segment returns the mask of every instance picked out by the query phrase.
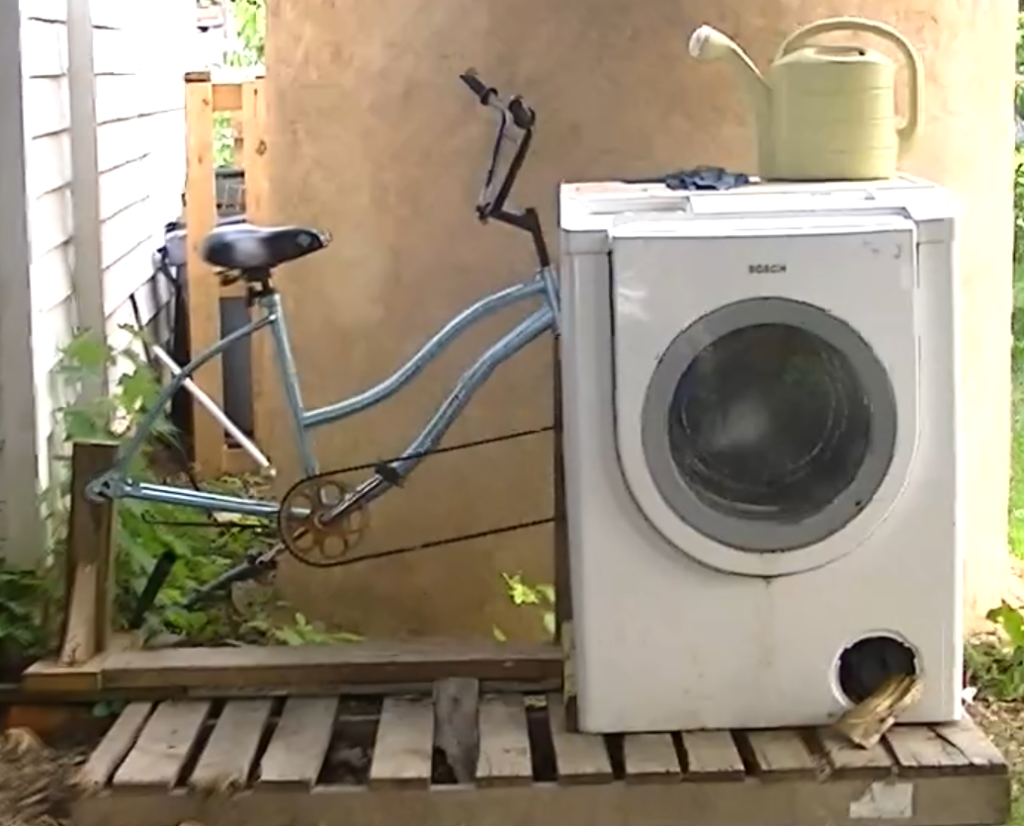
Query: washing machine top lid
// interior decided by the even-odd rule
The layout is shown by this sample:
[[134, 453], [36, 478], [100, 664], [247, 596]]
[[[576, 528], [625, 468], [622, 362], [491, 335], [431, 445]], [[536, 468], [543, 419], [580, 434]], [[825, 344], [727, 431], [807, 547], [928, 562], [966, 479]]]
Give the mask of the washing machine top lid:
[[785, 183], [759, 183], [728, 190], [694, 191], [673, 190], [662, 184], [632, 184], [612, 181], [563, 184], [560, 189], [560, 222], [565, 253], [606, 250], [608, 233], [626, 217], [639, 218], [645, 215], [670, 213], [680, 220], [691, 221], [723, 219], [734, 225], [744, 219], [763, 219], [769, 216], [831, 215], [848, 219], [870, 215], [900, 215], [920, 225], [932, 221], [946, 221], [955, 213], [949, 191], [930, 182], [908, 176], [888, 180], [863, 182]]

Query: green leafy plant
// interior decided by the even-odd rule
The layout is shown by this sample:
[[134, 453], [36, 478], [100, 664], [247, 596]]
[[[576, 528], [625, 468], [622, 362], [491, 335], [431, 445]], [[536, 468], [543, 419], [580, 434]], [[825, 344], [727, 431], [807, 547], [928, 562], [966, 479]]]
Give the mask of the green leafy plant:
[[1024, 699], [1024, 614], [1017, 608], [1003, 601], [1001, 605], [988, 612], [987, 617], [996, 627], [998, 633], [990, 638], [972, 643], [966, 648], [965, 656], [968, 672], [974, 685], [985, 694], [1000, 700], [1013, 701]]
[[322, 645], [363, 641], [360, 635], [348, 632], [327, 630], [321, 623], [311, 622], [300, 612], [296, 612], [292, 623], [284, 624], [275, 624], [265, 617], [258, 617], [248, 620], [242, 627], [243, 634], [256, 634], [259, 638], [274, 644], [289, 646], [314, 645]]
[[[511, 575], [502, 573], [502, 578], [508, 596], [514, 605], [531, 609], [539, 612], [542, 626], [547, 636], [553, 638], [555, 634], [555, 593], [554, 586], [549, 584], [530, 584], [523, 580], [522, 572]], [[507, 635], [495, 625], [491, 631], [496, 640], [503, 642], [507, 640]]]
[[[122, 500], [116, 510], [114, 540], [117, 548], [115, 620], [123, 628], [157, 560], [166, 550], [175, 553], [176, 561], [156, 601], [147, 633], [169, 632], [199, 643], [211, 643], [231, 634], [230, 607], [190, 611], [183, 606], [190, 593], [237, 563], [252, 545], [252, 536], [203, 522], [200, 511], [162, 503]], [[114, 351], [90, 333], [76, 336], [63, 350], [56, 372], [72, 386], [71, 398], [77, 399], [57, 410], [64, 437], [71, 442], [98, 438], [124, 440], [134, 432], [140, 418], [154, 405], [161, 391], [159, 378], [133, 345]], [[118, 364], [122, 368], [109, 396], [86, 402], [74, 391], [89, 376]], [[130, 470], [137, 480], [152, 482], [165, 481], [151, 470], [152, 445], [145, 445]], [[175, 430], [165, 415], [160, 415], [153, 428], [154, 435], [172, 436]], [[139, 338], [131, 328], [126, 328], [136, 346]]]
[[0, 562], [0, 659], [37, 656], [43, 653], [47, 647], [46, 620], [45, 612], [49, 596], [48, 583], [44, 574], [31, 570], [17, 570], [4, 567]]
[[[228, 598], [197, 609], [185, 607], [189, 595], [233, 566], [262, 541], [252, 530], [261, 520], [241, 516], [225, 522], [202, 519], [202, 511], [175, 505], [126, 499], [117, 503], [114, 541], [117, 549], [115, 605], [115, 623], [124, 627], [155, 564], [167, 550], [177, 558], [143, 629], [148, 636], [167, 633], [192, 644], [213, 645], [234, 642], [286, 645], [321, 644], [359, 641], [360, 636], [344, 631], [332, 631], [296, 612], [290, 622], [276, 622], [272, 617], [286, 612], [288, 606], [265, 592], [240, 609]], [[69, 441], [95, 439], [125, 440], [135, 432], [141, 418], [154, 406], [162, 390], [159, 377], [138, 353], [139, 334], [126, 327], [133, 344], [115, 352], [89, 334], [77, 335], [63, 351], [57, 373], [69, 384], [69, 397], [79, 399], [76, 392], [87, 379], [118, 364], [122, 369], [109, 396], [90, 402], [78, 400], [60, 408], [58, 414], [63, 433]], [[181, 478], [166, 479], [154, 470], [152, 445], [145, 445], [130, 471], [138, 481], [181, 483]], [[225, 494], [251, 495], [250, 479], [227, 477], [207, 486]], [[163, 413], [157, 419], [152, 433], [173, 436], [174, 428]], [[63, 542], [63, 525], [53, 533]], [[66, 486], [56, 498], [66, 501]]]

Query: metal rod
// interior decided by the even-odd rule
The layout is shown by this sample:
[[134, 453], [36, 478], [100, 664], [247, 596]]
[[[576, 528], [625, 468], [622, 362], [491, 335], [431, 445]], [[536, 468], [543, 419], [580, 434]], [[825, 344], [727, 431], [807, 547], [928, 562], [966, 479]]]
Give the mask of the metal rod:
[[[262, 453], [258, 447], [202, 389], [190, 378], [186, 378], [182, 385], [195, 399], [236, 441], [239, 445], [259, 466], [263, 470], [273, 476], [275, 472], [269, 459]], [[157, 344], [152, 344], [151, 349], [153, 354], [169, 369], [173, 376], [181, 375], [182, 369], [168, 353]]]

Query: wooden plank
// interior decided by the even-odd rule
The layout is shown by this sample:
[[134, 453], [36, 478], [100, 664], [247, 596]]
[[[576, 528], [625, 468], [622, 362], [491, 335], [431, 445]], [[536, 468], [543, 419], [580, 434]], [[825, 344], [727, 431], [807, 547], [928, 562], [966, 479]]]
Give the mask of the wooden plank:
[[384, 701], [371, 762], [370, 785], [430, 785], [434, 734], [434, 715], [433, 704], [426, 698], [413, 699], [390, 697]]
[[665, 733], [655, 734], [632, 734], [624, 736], [624, 763], [627, 782], [675, 782], [681, 778], [681, 768], [679, 758], [670, 734]]
[[108, 648], [112, 634], [114, 559], [113, 532], [114, 503], [109, 501], [95, 502], [86, 495], [86, 487], [94, 478], [113, 467], [118, 446], [111, 442], [77, 442], [72, 446], [71, 501], [66, 555], [65, 594], [66, 614], [63, 623], [59, 663], [64, 666], [80, 666]]
[[100, 743], [77, 773], [74, 781], [76, 786], [91, 791], [104, 787], [135, 744], [153, 709], [153, 704], [149, 702], [136, 702], [128, 705], [119, 715]]
[[145, 786], [171, 788], [177, 783], [184, 765], [196, 748], [199, 734], [210, 710], [210, 703], [206, 701], [182, 701], [172, 700], [160, 704], [147, 721], [135, 744], [114, 776], [113, 786]]
[[479, 760], [479, 720], [480, 682], [473, 678], [449, 678], [435, 682], [433, 695], [434, 745], [441, 753], [456, 783], [467, 784], [475, 780], [476, 767]]
[[967, 769], [971, 766], [971, 761], [956, 747], [925, 726], [911, 725], [898, 725], [889, 730], [885, 736], [900, 766], [907, 769], [940, 773]]
[[[270, 221], [269, 165], [267, 123], [267, 110], [264, 79], [257, 79], [244, 83], [242, 90], [242, 115], [244, 140], [242, 153], [242, 165], [245, 172], [246, 219], [255, 224], [264, 224]], [[255, 441], [259, 444], [269, 444], [274, 421], [269, 408], [271, 402], [267, 396], [267, 380], [276, 375], [270, 347], [271, 337], [267, 330], [251, 337], [251, 392]]]
[[[216, 226], [213, 123], [213, 85], [208, 81], [193, 81], [186, 84], [187, 163], [185, 212], [188, 238], [187, 263], [189, 278], [188, 300], [192, 354], [200, 354], [220, 340], [220, 286], [212, 268], [202, 260], [199, 249], [203, 239]], [[223, 471], [225, 434], [223, 428], [193, 399], [194, 445], [197, 466], [208, 477], [220, 475]], [[221, 359], [213, 359], [196, 372], [194, 381], [219, 407], [223, 408], [223, 376]]]
[[263, 784], [300, 784], [308, 787], [314, 785], [323, 765], [333, 733], [338, 704], [338, 697], [291, 697], [286, 702], [283, 712], [260, 764], [258, 783]]
[[991, 768], [997, 771], [1007, 770], [1007, 762], [1002, 753], [970, 717], [965, 715], [960, 721], [934, 726], [933, 731], [942, 739], [959, 750], [972, 766]]
[[235, 112], [243, 108], [243, 83], [236, 83], [214, 82], [212, 87], [213, 95], [213, 112]]
[[[111, 652], [103, 656], [100, 675], [104, 689], [111, 691], [157, 689], [166, 692], [201, 690], [205, 692], [230, 690], [256, 697], [271, 691], [304, 690], [308, 692], [352, 686], [427, 685], [447, 677], [470, 677], [486, 681], [548, 686], [561, 678], [561, 652], [553, 645], [498, 644], [482, 641], [423, 640], [295, 647], [188, 648]], [[75, 669], [62, 668], [52, 663], [43, 663], [29, 670], [32, 690], [45, 692], [49, 680], [59, 691], [62, 679], [77, 673]]]
[[613, 775], [609, 756], [603, 736], [572, 732], [568, 730], [563, 699], [560, 695], [553, 694], [548, 696], [547, 706], [549, 722], [555, 755], [559, 781], [566, 784], [611, 782]]
[[838, 732], [828, 729], [820, 729], [817, 734], [833, 769], [840, 772], [870, 773], [874, 772], [887, 773], [893, 769], [895, 764], [889, 753], [881, 742], [867, 749], [862, 748], [852, 743]]
[[763, 775], [797, 775], [801, 774], [814, 775], [818, 769], [817, 763], [799, 733], [793, 730], [782, 729], [778, 730], [760, 730], [747, 732], [747, 736], [758, 765], [759, 772]]
[[690, 780], [695, 779], [703, 780], [716, 779], [721, 780], [742, 778], [745, 773], [743, 762], [730, 731], [695, 731], [682, 733], [682, 742], [686, 757], [686, 771], [683, 778]]
[[487, 696], [481, 699], [479, 714], [480, 724], [480, 750], [476, 776], [478, 785], [484, 786], [528, 784], [532, 783], [532, 766], [525, 708], [522, 696]]
[[212, 734], [189, 780], [189, 787], [196, 790], [224, 792], [242, 788], [250, 775], [259, 745], [273, 706], [271, 700], [234, 700], [226, 704], [216, 723]]

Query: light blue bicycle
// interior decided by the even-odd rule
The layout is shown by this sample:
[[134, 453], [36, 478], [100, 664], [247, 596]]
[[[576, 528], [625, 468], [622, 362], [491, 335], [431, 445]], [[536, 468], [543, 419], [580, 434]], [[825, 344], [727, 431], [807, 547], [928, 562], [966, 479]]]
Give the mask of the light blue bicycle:
[[[263, 228], [244, 223], [219, 226], [203, 241], [202, 254], [207, 263], [219, 268], [222, 284], [244, 281], [250, 305], [258, 308], [254, 320], [216, 343], [176, 373], [134, 434], [119, 451], [115, 465], [88, 484], [87, 493], [96, 500], [134, 499], [194, 507], [202, 510], [276, 519], [280, 542], [235, 567], [194, 594], [194, 602], [233, 583], [253, 578], [272, 567], [285, 549], [305, 564], [321, 567], [338, 566], [365, 531], [367, 506], [404, 481], [424, 458], [437, 451], [446, 432], [497, 367], [547, 331], [558, 332], [558, 283], [536, 209], [516, 210], [505, 205], [530, 147], [536, 115], [517, 95], [505, 101], [471, 69], [459, 76], [481, 103], [499, 113], [499, 123], [483, 188], [475, 210], [482, 223], [492, 219], [526, 232], [532, 240], [539, 266], [534, 278], [487, 296], [461, 312], [442, 328], [405, 364], [380, 384], [353, 397], [318, 409], [307, 409], [303, 403], [279, 293], [273, 283], [273, 268], [325, 248], [330, 241], [328, 234], [306, 227]], [[270, 329], [304, 477], [278, 501], [241, 497], [134, 480], [128, 470], [169, 401], [203, 365], [264, 328]], [[538, 298], [542, 305], [487, 350], [469, 367], [420, 433], [399, 457], [373, 466], [373, 475], [351, 489], [333, 478], [339, 471], [321, 473], [310, 446], [309, 431], [369, 409], [397, 393], [472, 325], [507, 306]], [[514, 147], [510, 160], [503, 165], [506, 144]], [[152, 581], [146, 591], [159, 589]]]

